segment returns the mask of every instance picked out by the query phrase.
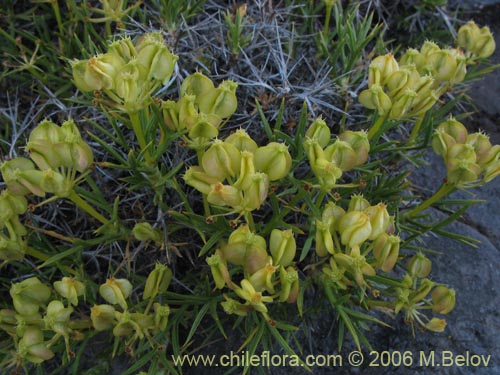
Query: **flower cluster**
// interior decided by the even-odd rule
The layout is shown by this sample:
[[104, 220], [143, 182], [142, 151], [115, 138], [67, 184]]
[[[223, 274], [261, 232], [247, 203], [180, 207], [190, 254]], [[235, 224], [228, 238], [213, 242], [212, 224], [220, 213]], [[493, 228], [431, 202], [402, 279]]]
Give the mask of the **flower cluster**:
[[461, 187], [465, 186], [482, 185], [490, 181], [500, 174], [500, 145], [492, 145], [487, 135], [481, 132], [468, 134], [467, 130], [463, 124], [452, 118], [442, 122], [436, 129], [433, 136], [432, 147], [437, 154], [443, 157], [447, 170], [447, 179], [448, 183]]
[[291, 157], [285, 144], [273, 142], [259, 148], [255, 142], [243, 129], [234, 132], [224, 140], [215, 139], [201, 157], [200, 165], [190, 167], [186, 172], [184, 178], [185, 182], [207, 196], [207, 201], [213, 205], [231, 207], [234, 213], [239, 213], [243, 215], [247, 212], [258, 210], [267, 197], [270, 181], [280, 180], [290, 172], [292, 164]]
[[[68, 357], [71, 353], [70, 344], [70, 339], [76, 340], [83, 338], [78, 329], [78, 325], [71, 321], [71, 315], [74, 311], [73, 306], [77, 306], [79, 297], [85, 295], [85, 287], [82, 282], [74, 278], [65, 277], [61, 280], [54, 282], [54, 288], [62, 301], [53, 295], [52, 289], [44, 284], [36, 277], [31, 277], [21, 282], [12, 284], [10, 291], [14, 310], [6, 309], [0, 310], [0, 328], [16, 339], [16, 356], [13, 361], [25, 360], [38, 364], [53, 357], [55, 352], [51, 349], [63, 337]], [[53, 336], [47, 340], [44, 332], [50, 332]]]
[[79, 312], [77, 319], [72, 315], [79, 304], [81, 297], [86, 295], [86, 288], [83, 282], [73, 277], [65, 277], [53, 283], [53, 289], [44, 284], [36, 277], [27, 278], [21, 282], [12, 284], [10, 291], [13, 309], [0, 309], [0, 328], [15, 339], [16, 347], [16, 356], [12, 359], [13, 365], [27, 361], [37, 364], [52, 358], [58, 349], [57, 344], [62, 337], [64, 341], [67, 355], [72, 356], [71, 341], [83, 340], [85, 331], [92, 330], [99, 331], [112, 330], [114, 336], [127, 339], [127, 345], [132, 346], [136, 340], [151, 336], [166, 330], [170, 309], [168, 305], [159, 303], [157, 297], [166, 292], [172, 276], [171, 269], [161, 264], [157, 264], [147, 278], [143, 293], [143, 300], [148, 302], [146, 307], [139, 310], [137, 307], [129, 308], [127, 301], [133, 289], [132, 284], [126, 279], [111, 278], [99, 287], [99, 293], [109, 304], [94, 305], [90, 310], [90, 317]]
[[[153, 335], [165, 330], [167, 326], [170, 309], [168, 305], [156, 302], [156, 297], [165, 293], [170, 283], [172, 277], [172, 273], [170, 269], [164, 265], [157, 263], [154, 269], [147, 278], [143, 293], [143, 300], [148, 301], [147, 306], [139, 311], [134, 311], [138, 308], [130, 309], [127, 300], [132, 293], [133, 285], [126, 279], [119, 279], [113, 278], [106, 280], [106, 282], [100, 286], [99, 291], [100, 295], [109, 303], [107, 304], [94, 305], [91, 309], [91, 319], [93, 328], [98, 331], [112, 330], [114, 337], [120, 337], [127, 338], [127, 345], [132, 345], [137, 339], [149, 338]], [[150, 313], [151, 308], [154, 310]], [[119, 306], [118, 310], [115, 306]]]
[[[442, 332], [446, 324], [445, 320], [434, 318], [427, 323], [428, 318], [418, 310], [431, 308], [435, 313], [446, 314], [453, 309], [455, 302], [455, 292], [428, 279], [431, 269], [431, 261], [419, 252], [410, 258], [405, 267], [407, 271], [400, 281], [383, 291], [385, 296], [390, 301], [381, 301], [376, 298], [381, 292], [374, 289], [381, 287], [369, 279], [376, 276], [379, 271], [386, 273], [391, 272], [397, 264], [401, 265], [404, 256], [400, 253], [400, 237], [394, 233], [393, 217], [390, 216], [384, 204], [372, 205], [360, 195], [354, 195], [349, 202], [347, 210], [332, 202], [328, 202], [324, 208], [321, 220], [316, 220], [316, 254], [323, 258], [327, 257], [328, 263], [322, 268], [322, 279], [325, 288], [330, 288], [337, 292], [351, 290], [358, 287], [372, 290], [374, 297], [368, 303], [374, 306], [383, 306], [397, 313], [404, 310], [406, 320], [412, 324], [416, 322], [426, 329]], [[431, 292], [431, 302], [426, 299]]]
[[[464, 80], [468, 64], [472, 63], [460, 48], [441, 48], [436, 44], [430, 41], [426, 41], [419, 50], [409, 48], [398, 62], [391, 53], [376, 57], [369, 65], [368, 88], [360, 93], [359, 100], [361, 104], [370, 109], [376, 110], [381, 117], [386, 115], [391, 119], [399, 119], [407, 117], [422, 116], [436, 103], [441, 95], [450, 87]], [[479, 57], [486, 57], [493, 53], [495, 46], [492, 36], [488, 28], [479, 29], [472, 21], [459, 29], [458, 45], [466, 48], [473, 55]]]
[[[295, 303], [299, 290], [299, 279], [297, 269], [292, 265], [296, 252], [296, 243], [292, 230], [283, 230], [275, 229], [271, 232], [268, 251], [265, 238], [251, 231], [247, 225], [242, 225], [231, 233], [227, 241], [212, 255], [206, 259], [215, 282], [216, 288], [221, 289], [227, 286], [235, 292], [245, 303], [242, 303], [225, 295], [226, 301], [221, 304], [227, 313], [245, 316], [251, 311], [257, 311], [264, 314], [268, 312], [266, 304], [278, 300], [282, 302]], [[234, 271], [239, 269], [244, 274], [239, 286], [231, 280], [241, 276]], [[231, 267], [236, 268], [232, 272]]]
[[[375, 276], [375, 269], [380, 269], [385, 272], [390, 272], [398, 260], [400, 240], [394, 233], [393, 218], [389, 215], [386, 205], [382, 203], [372, 205], [361, 195], [354, 195], [350, 200], [347, 210], [332, 202], [328, 202], [323, 209], [321, 220], [316, 220], [316, 234], [315, 239], [317, 255], [321, 257], [330, 256], [330, 264], [323, 272], [343, 290], [348, 285], [352, 285], [352, 279], [359, 286], [365, 285], [364, 275]], [[372, 252], [373, 260], [369, 263], [366, 258]], [[363, 247], [366, 251], [360, 251]]]
[[91, 167], [93, 162], [93, 153], [90, 147], [83, 140], [73, 120], [69, 120], [59, 126], [47, 120], [39, 124], [31, 133], [26, 148], [30, 155], [31, 160], [24, 158], [18, 158], [7, 161], [2, 164], [1, 171], [8, 188], [13, 194], [25, 195], [30, 193], [43, 198], [47, 193], [52, 193], [59, 197], [67, 197], [75, 185], [77, 172], [83, 173]]
[[74, 82], [79, 89], [85, 92], [96, 91], [103, 92], [112, 101], [103, 103], [126, 113], [134, 113], [150, 104], [152, 96], [161, 85], [165, 85], [169, 80], [173, 72], [178, 57], [170, 52], [166, 45], [161, 32], [146, 33], [134, 45], [130, 38], [124, 38], [111, 43], [106, 53], [100, 54], [85, 60], [75, 60], [72, 64]]
[[30, 134], [26, 147], [31, 159], [19, 157], [6, 161], [1, 165], [0, 170], [7, 187], [0, 195], [0, 231], [6, 229], [7, 233], [0, 232], [0, 259], [5, 260], [21, 259], [25, 251], [25, 243], [22, 237], [26, 235], [26, 230], [17, 217], [27, 211], [26, 195], [31, 194], [40, 197], [45, 197], [47, 193], [51, 193], [58, 198], [75, 198], [74, 188], [80, 181], [82, 177], [91, 167], [93, 163], [93, 151], [82, 138], [73, 120], [69, 120], [59, 126], [50, 121], [44, 120]]
[[[428, 278], [432, 267], [431, 261], [421, 253], [418, 253], [409, 259], [406, 266], [407, 272], [404, 276], [399, 286], [388, 291], [389, 296], [391, 293], [395, 297], [394, 310], [397, 313], [401, 311], [405, 312], [405, 320], [411, 323], [416, 322], [426, 329], [437, 332], [442, 332], [446, 326], [446, 320], [434, 317], [430, 319], [419, 310], [426, 310], [431, 309], [433, 313], [445, 315], [452, 311], [455, 305], [455, 290], [447, 288], [446, 286], [435, 283]], [[431, 299], [427, 298], [430, 294]]]
[[324, 191], [329, 191], [335, 187], [338, 179], [341, 178], [343, 172], [348, 171], [367, 162], [370, 146], [366, 131], [346, 131], [340, 134], [336, 140], [332, 143], [330, 130], [325, 121], [319, 118], [312, 123], [305, 135], [304, 147], [312, 170], [319, 182], [320, 189]]
[[170, 130], [182, 132], [186, 132], [191, 140], [199, 140], [194, 147], [202, 145], [204, 141], [217, 137], [224, 120], [228, 118], [236, 111], [237, 105], [237, 99], [235, 94], [237, 85], [234, 81], [224, 81], [216, 88], [212, 81], [201, 73], [198, 72], [187, 77], [182, 83], [180, 93], [181, 97], [178, 101], [168, 100], [161, 103], [164, 120]]

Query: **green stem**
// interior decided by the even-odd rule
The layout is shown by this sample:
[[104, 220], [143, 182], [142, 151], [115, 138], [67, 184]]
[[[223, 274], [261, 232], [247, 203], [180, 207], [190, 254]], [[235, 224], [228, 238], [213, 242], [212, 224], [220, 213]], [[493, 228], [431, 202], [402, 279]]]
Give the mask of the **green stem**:
[[112, 33], [111, 26], [111, 21], [106, 21], [105, 24], [106, 37], [108, 38], [110, 37]]
[[139, 143], [141, 150], [145, 152], [144, 153], [145, 158], [148, 163], [152, 161], [152, 159], [151, 155], [147, 149], [146, 150], [147, 144], [143, 131], [140, 119], [139, 114], [138, 112], [132, 112], [134, 113], [129, 113], [130, 121], [131, 119], [132, 128], [134, 132]]
[[425, 112], [424, 114], [420, 115], [411, 132], [409, 140], [409, 144], [413, 144], [415, 141], [417, 137], [422, 124], [425, 116]]
[[368, 132], [368, 139], [371, 140], [378, 132], [382, 126], [385, 121], [386, 117], [387, 116], [380, 116], [370, 129]]
[[210, 206], [207, 199], [207, 194], [203, 194], [202, 196], [203, 200], [203, 205], [206, 219], [207, 218], [211, 216]]
[[324, 190], [320, 190], [319, 194], [318, 195], [317, 199], [315, 203], [316, 207], [318, 210], [320, 209], [324, 199], [327, 193], [328, 192]]
[[91, 206], [85, 201], [84, 201], [73, 189], [68, 197], [68, 198], [80, 208], [82, 209], [95, 218], [103, 224], [108, 224], [109, 220], [107, 219], [99, 213]]
[[60, 37], [63, 38], [64, 36], [64, 30], [63, 26], [62, 21], [58, 0], [52, 0], [51, 2], [54, 12], [58, 26]]
[[325, 25], [324, 23], [323, 36], [323, 37], [326, 42], [327, 36], [328, 38], [330, 19], [331, 17], [332, 5], [331, 3], [327, 3], [326, 6]]
[[244, 216], [247, 223], [248, 224], [251, 231], [255, 231], [255, 225], [252, 214], [250, 214], [252, 213], [247, 211], [247, 212], [244, 213]]
[[406, 213], [405, 216], [411, 218], [425, 209], [429, 207], [443, 197], [447, 195], [456, 189], [456, 185], [452, 184], [444, 183], [436, 193], [425, 201], [423, 202]]

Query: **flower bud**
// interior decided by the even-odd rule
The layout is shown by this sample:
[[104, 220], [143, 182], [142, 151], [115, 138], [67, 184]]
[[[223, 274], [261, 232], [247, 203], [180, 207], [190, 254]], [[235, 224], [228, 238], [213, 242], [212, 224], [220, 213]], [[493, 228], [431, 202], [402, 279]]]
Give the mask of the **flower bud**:
[[[190, 129], [188, 134], [191, 139], [202, 138], [211, 139], [216, 138], [220, 131], [213, 124], [214, 120], [214, 116], [210, 117], [203, 113], [199, 113], [196, 123]], [[218, 125], [220, 121], [218, 120], [214, 123]]]
[[388, 78], [386, 84], [389, 91], [389, 97], [396, 98], [403, 94], [407, 89], [413, 89], [421, 78], [414, 64], [402, 66], [399, 70], [392, 73]]
[[259, 209], [266, 199], [268, 194], [269, 184], [269, 178], [267, 174], [258, 172], [250, 176], [250, 183], [244, 192], [244, 208], [251, 211], [254, 210]]
[[491, 159], [484, 167], [484, 173], [482, 181], [482, 183], [486, 183], [490, 181], [499, 175], [500, 175], [500, 145], [496, 145], [492, 147], [493, 152], [491, 153], [494, 155]]
[[[211, 94], [215, 89], [213, 82], [207, 77], [199, 72], [197, 72], [185, 78], [182, 83], [180, 92], [181, 96], [189, 95], [193, 95], [197, 98], [202, 98], [207, 96]], [[202, 112], [208, 113], [208, 111], [204, 111]]]
[[322, 148], [326, 147], [330, 141], [331, 133], [329, 128], [325, 121], [320, 117], [313, 122], [305, 133], [305, 137], [316, 140], [320, 146]]
[[136, 240], [141, 241], [153, 241], [157, 243], [162, 243], [162, 234], [160, 230], [153, 228], [150, 224], [146, 222], [141, 223], [137, 223], [132, 230], [132, 234]]
[[341, 235], [341, 240], [344, 245], [347, 245], [352, 248], [353, 247], [361, 244], [365, 241], [370, 237], [372, 231], [372, 227], [370, 221], [370, 217], [366, 213], [358, 211], [352, 211], [345, 214], [340, 221], [338, 226], [338, 230]]
[[390, 235], [386, 233], [382, 233], [379, 237], [375, 239], [374, 244], [373, 254], [376, 260], [377, 260], [376, 265], [384, 272], [390, 272], [394, 267], [397, 261], [399, 253], [400, 243], [400, 238], [394, 235]]
[[368, 135], [366, 131], [343, 131], [339, 136], [340, 140], [349, 144], [355, 152], [356, 158], [355, 166], [363, 165], [368, 159], [368, 154], [370, 150], [370, 144], [368, 139]]
[[414, 304], [423, 300], [429, 293], [434, 286], [436, 284], [430, 280], [426, 278], [422, 279], [424, 280], [421, 280], [419, 288], [410, 293], [409, 298], [409, 300], [410, 304]]
[[392, 106], [392, 102], [388, 95], [384, 92], [382, 86], [375, 84], [369, 88], [361, 92], [358, 99], [360, 103], [368, 109], [377, 110], [379, 115], [382, 116], [389, 112]]
[[137, 52], [130, 38], [131, 37], [124, 37], [113, 42], [109, 45], [107, 54], [113, 55], [116, 61], [117, 66], [119, 61], [122, 64], [124, 64], [137, 56]]
[[215, 99], [213, 104], [211, 108], [207, 111], [203, 110], [202, 102], [200, 102], [200, 108], [204, 112], [208, 113], [212, 113], [222, 118], [228, 118], [236, 111], [237, 107], [237, 98], [235, 93], [237, 87], [237, 83], [232, 81], [223, 81], [215, 90]]
[[168, 323], [170, 313], [170, 309], [168, 305], [162, 305], [158, 303], [154, 303], [153, 308], [154, 306], [154, 318], [153, 316], [154, 322], [154, 328], [155, 332], [163, 332], [166, 330]]
[[450, 183], [459, 184], [476, 181], [481, 171], [481, 167], [476, 164], [476, 155], [473, 146], [466, 144], [455, 144], [449, 149], [445, 160], [448, 173], [447, 177]]
[[462, 124], [453, 118], [451, 116], [449, 119], [439, 124], [438, 129], [445, 131], [449, 135], [454, 139], [456, 143], [465, 143], [467, 140], [468, 134], [467, 130], [463, 124]]
[[277, 269], [272, 263], [271, 257], [268, 257], [267, 264], [262, 268], [253, 273], [248, 279], [257, 292], [267, 291], [269, 293], [274, 294], [275, 292], [273, 281], [273, 276]]
[[225, 185], [221, 183], [216, 184], [211, 186], [211, 190], [209, 192], [207, 196], [207, 201], [213, 205], [224, 206], [228, 206], [233, 208], [237, 210], [241, 209], [243, 205], [243, 198], [240, 190], [230, 185]]
[[120, 279], [110, 278], [112, 279], [107, 279], [105, 283], [100, 286], [99, 291], [102, 297], [108, 302], [112, 304], [117, 304], [121, 306], [125, 311], [127, 308], [127, 304], [125, 300], [128, 298], [131, 293], [133, 288], [131, 283], [125, 279]]
[[142, 72], [143, 66], [136, 60], [132, 60], [122, 67], [117, 74], [116, 83], [116, 87], [115, 89], [117, 94], [123, 101], [125, 110], [130, 113], [136, 112], [145, 106], [146, 104], [144, 95], [146, 94], [143, 90], [143, 83], [140, 78], [144, 76]]
[[435, 105], [439, 98], [434, 90], [430, 90], [427, 92], [417, 92], [417, 96], [412, 100], [411, 116], [419, 116], [425, 113]]
[[[199, 115], [198, 111], [195, 106], [195, 102], [196, 98], [194, 95], [185, 95], [177, 102], [178, 122], [177, 130], [182, 130], [184, 129], [191, 130], [198, 121], [199, 119]], [[176, 114], [173, 112], [172, 116]]]
[[280, 294], [279, 298], [280, 302], [285, 302], [292, 303], [296, 302], [299, 292], [299, 276], [297, 270], [292, 267], [288, 267], [286, 270], [284, 266], [280, 266], [280, 281], [281, 287]]
[[76, 60], [72, 62], [72, 69], [74, 82], [78, 89], [85, 92], [106, 89], [112, 89], [114, 84], [114, 78], [116, 74], [116, 69], [103, 58], [103, 55], [99, 55], [86, 60]]
[[44, 320], [46, 328], [47, 328], [62, 336], [67, 336], [70, 331], [69, 324], [70, 320], [70, 316], [74, 309], [70, 306], [65, 308], [63, 302], [56, 300], [49, 302], [47, 307], [46, 314], [43, 320]]
[[286, 176], [290, 172], [292, 165], [292, 160], [286, 145], [281, 143], [272, 142], [265, 146], [257, 148], [254, 153], [254, 161], [256, 170], [265, 173], [269, 176], [270, 181], [276, 181]]
[[54, 282], [54, 288], [61, 296], [65, 298], [75, 307], [78, 303], [78, 297], [85, 294], [85, 286], [82, 282], [75, 279], [71, 277], [63, 277], [61, 281]]
[[270, 236], [269, 248], [273, 258], [273, 264], [280, 265], [286, 267], [292, 263], [295, 257], [296, 253], [296, 242], [292, 230], [286, 230], [282, 231], [277, 229], [273, 229]]
[[266, 249], [266, 242], [264, 238], [250, 231], [246, 225], [244, 225], [235, 230], [230, 236], [226, 245], [221, 248], [225, 260], [235, 265], [240, 265], [244, 267], [245, 272], [252, 274], [266, 265], [268, 255]]
[[444, 157], [447, 155], [448, 151], [454, 144], [458, 143], [462, 144], [466, 142], [468, 135], [467, 130], [464, 125], [457, 121], [453, 118], [451, 118], [439, 124], [434, 133], [432, 141], [432, 146], [435, 152], [439, 155]]
[[443, 286], [437, 286], [432, 292], [431, 296], [433, 304], [432, 310], [436, 313], [443, 314], [447, 314], [454, 308], [456, 300], [455, 297], [455, 290], [447, 288]]
[[227, 266], [227, 264], [220, 249], [217, 249], [213, 255], [206, 258], [206, 262], [210, 267], [211, 273], [215, 283], [217, 289], [222, 289], [226, 284], [226, 282], [229, 287], [233, 286]]
[[355, 167], [358, 160], [358, 157], [356, 153], [349, 143], [341, 140], [337, 139], [333, 144], [326, 148], [325, 153], [327, 159], [334, 163], [342, 171], [348, 171]]
[[[161, 101], [161, 108], [163, 116], [163, 119], [168, 128], [173, 131], [180, 131], [184, 129], [183, 124], [179, 120], [179, 107], [178, 102], [171, 100]], [[180, 102], [182, 100], [182, 99], [178, 101]]]
[[227, 178], [235, 177], [239, 172], [241, 160], [240, 151], [233, 145], [216, 139], [204, 154], [201, 161], [204, 171], [211, 176], [215, 177], [222, 181]]
[[254, 157], [253, 153], [246, 151], [241, 151], [241, 160], [239, 176], [237, 180], [233, 185], [235, 187], [239, 189], [247, 189], [250, 185], [255, 174], [255, 168], [253, 159]]
[[304, 142], [304, 148], [310, 164], [311, 166], [315, 165], [315, 164], [318, 159], [322, 159], [326, 160], [327, 157], [325, 152], [319, 143], [318, 140], [310, 138], [306, 138]]
[[101, 305], [94, 305], [91, 309], [91, 319], [93, 327], [97, 331], [101, 331], [108, 330], [115, 326], [116, 322], [115, 315], [115, 311], [114, 307], [110, 305], [103, 304]]
[[143, 294], [143, 300], [154, 298], [159, 294], [165, 293], [169, 285], [172, 278], [172, 272], [170, 268], [160, 263], [156, 263], [154, 270], [150, 272], [146, 281]]
[[426, 64], [428, 64], [428, 60], [429, 56], [435, 53], [437, 53], [442, 50], [441, 49], [435, 42], [427, 40], [422, 45], [420, 49], [420, 53], [424, 56]]
[[203, 194], [208, 194], [211, 190], [213, 185], [220, 183], [219, 178], [211, 176], [204, 172], [202, 168], [198, 166], [192, 166], [188, 168], [184, 176], [185, 183], [193, 187], [199, 191]]
[[432, 268], [432, 264], [430, 260], [421, 253], [417, 253], [410, 259], [407, 265], [408, 272], [413, 276], [420, 277], [418, 278], [423, 278], [427, 277], [430, 273]]
[[19, 238], [14, 240], [10, 239], [6, 237], [0, 232], [0, 260], [9, 261], [22, 260], [27, 249], [27, 245], [25, 241]]
[[40, 197], [45, 197], [45, 191], [39, 186], [43, 175], [42, 171], [35, 170], [35, 166], [32, 161], [26, 158], [20, 158], [22, 157], [5, 161], [0, 168], [1, 172], [8, 189], [15, 194], [24, 195], [31, 193]]
[[28, 327], [25, 332], [23, 336], [19, 341], [17, 350], [18, 354], [21, 358], [25, 359], [35, 364], [39, 364], [54, 357], [54, 353], [49, 349], [47, 343], [44, 342], [44, 336], [42, 330], [36, 327]]
[[330, 254], [334, 254], [335, 252], [334, 244], [331, 231], [330, 233], [330, 225], [328, 222], [324, 222], [316, 219], [315, 247], [316, 252], [319, 257], [324, 257]]
[[328, 202], [325, 207], [322, 213], [322, 221], [328, 223], [329, 227], [330, 233], [334, 233], [341, 218], [345, 215], [345, 211], [342, 207], [338, 206], [333, 202]]
[[246, 151], [253, 153], [258, 147], [256, 143], [248, 134], [244, 129], [238, 129], [227, 137], [224, 142], [232, 144], [241, 152]]
[[363, 211], [370, 207], [370, 204], [368, 200], [366, 200], [362, 194], [353, 194], [350, 199], [348, 208], [348, 212], [355, 211]]
[[420, 51], [417, 50], [413, 48], [409, 48], [403, 55], [400, 59], [400, 64], [405, 66], [409, 66], [413, 65], [416, 67], [417, 71], [421, 71], [421, 70], [425, 63], [425, 58]]
[[470, 182], [474, 182], [478, 180], [478, 178], [481, 173], [481, 167], [475, 163], [466, 160], [454, 159], [448, 159], [447, 164], [448, 173], [447, 174], [447, 179], [449, 183], [461, 186], [462, 185]]
[[390, 222], [390, 217], [385, 204], [381, 203], [376, 205], [368, 207], [364, 211], [370, 218], [370, 222], [372, 229], [371, 233], [369, 237], [370, 240], [374, 240], [382, 234], [386, 232], [389, 226]]
[[42, 178], [40, 179], [39, 186], [42, 190], [46, 192], [51, 193], [59, 197], [67, 197], [71, 192], [73, 188], [73, 182], [67, 179], [60, 173], [54, 171], [49, 169], [42, 171]]
[[10, 291], [10, 295], [12, 298], [15, 310], [21, 315], [28, 316], [33, 315], [38, 313], [39, 307], [44, 305], [49, 300], [51, 292], [49, 287], [41, 283], [37, 277], [32, 277], [22, 281], [22, 282], [12, 284]]
[[149, 81], [153, 79], [159, 81], [164, 85], [168, 82], [173, 72], [178, 57], [170, 52], [168, 48], [164, 45], [164, 40], [160, 32], [149, 33], [144, 36], [140, 43], [138, 43], [136, 47], [137, 53], [137, 61], [142, 64], [146, 73], [142, 79]]
[[457, 39], [457, 44], [480, 58], [486, 58], [492, 55], [496, 47], [495, 42], [490, 30], [487, 26], [480, 28], [472, 21], [469, 21], [468, 23], [459, 28]]
[[338, 168], [335, 162], [330, 162], [327, 160], [322, 158], [318, 158], [312, 166], [312, 169], [318, 179], [320, 185], [322, 190], [327, 191], [332, 190], [336, 185], [336, 180], [342, 176], [342, 169]]
[[369, 87], [372, 87], [374, 85], [384, 85], [390, 75], [395, 71], [399, 69], [398, 63], [394, 57], [391, 53], [385, 55], [379, 56], [372, 60], [369, 67], [369, 74], [368, 79]]
[[476, 157], [476, 161], [480, 166], [484, 166], [491, 158], [491, 154], [492, 146], [488, 136], [480, 132], [475, 132], [477, 133], [469, 134], [467, 137], [466, 143], [472, 146], [474, 150]]
[[29, 139], [26, 146], [26, 150], [30, 153], [30, 157], [41, 170], [48, 169], [58, 169], [61, 165], [60, 159], [53, 149], [53, 145], [57, 144], [64, 141], [64, 135], [59, 126], [50, 121], [46, 120], [38, 125], [30, 134]]
[[453, 53], [446, 49], [443, 49], [429, 54], [427, 58], [427, 62], [430, 67], [433, 77], [438, 81], [452, 81], [456, 74], [458, 66], [457, 61]]
[[405, 89], [405, 91], [396, 99], [395, 99], [390, 111], [389, 116], [390, 119], [399, 119], [403, 118], [409, 114], [411, 110], [413, 104], [413, 100], [417, 97], [417, 93], [413, 90], [409, 89]]
[[4, 228], [7, 222], [14, 220], [17, 216], [25, 213], [27, 209], [27, 201], [25, 197], [21, 195], [16, 195], [6, 189], [1, 192], [0, 197], [0, 229]]

